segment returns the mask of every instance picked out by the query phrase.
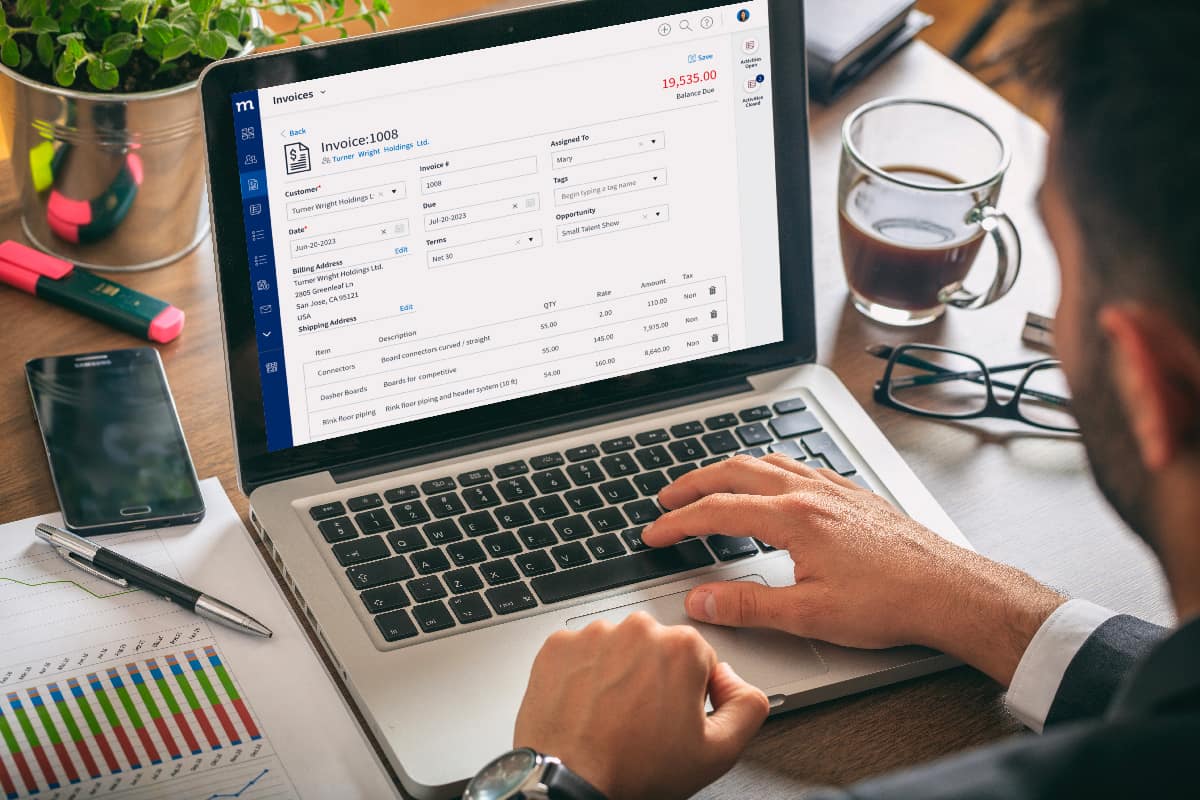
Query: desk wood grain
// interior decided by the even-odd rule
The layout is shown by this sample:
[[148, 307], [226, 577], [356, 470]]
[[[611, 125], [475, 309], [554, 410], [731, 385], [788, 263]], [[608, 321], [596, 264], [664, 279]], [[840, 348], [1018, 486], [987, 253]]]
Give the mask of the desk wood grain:
[[[1036, 436], [1005, 424], [962, 426], [926, 422], [874, 406], [869, 393], [882, 365], [862, 352], [867, 343], [919, 340], [950, 344], [998, 361], [1025, 352], [1018, 335], [1026, 310], [1052, 311], [1057, 293], [1053, 255], [1033, 211], [1032, 199], [1041, 171], [1045, 133], [1006, 102], [919, 42], [832, 108], [814, 108], [812, 120], [815, 253], [820, 361], [834, 368], [980, 551], [1021, 567], [1068, 592], [1159, 621], [1170, 621], [1162, 580], [1147, 551], [1133, 539], [1101, 501], [1088, 475], [1081, 446], [1072, 439]], [[840, 123], [851, 109], [871, 98], [898, 94], [934, 97], [955, 101], [983, 115], [999, 129], [1014, 152], [1013, 166], [1001, 199], [1021, 230], [1025, 244], [1025, 268], [1012, 294], [989, 310], [955, 313], [917, 332], [882, 328], [867, 321], [848, 305], [837, 243], [835, 197]], [[1004, 711], [1000, 689], [977, 672], [963, 668], [771, 719], [733, 771], [699, 795], [704, 798], [793, 797], [812, 785], [845, 783], [920, 762], [1018, 732], [1020, 726]], [[140, 342], [90, 320], [10, 290], [0, 291], [0, 521], [19, 519], [55, 508], [55, 499], [23, 377], [22, 362], [37, 356], [132, 346]], [[206, 245], [181, 261], [156, 271], [119, 277], [134, 288], [172, 301], [188, 313], [186, 331], [176, 342], [159, 347], [200, 476], [218, 476], [244, 520], [248, 502], [237, 488], [211, 249]], [[0, 220], [0, 236], [21, 238], [17, 220]]]

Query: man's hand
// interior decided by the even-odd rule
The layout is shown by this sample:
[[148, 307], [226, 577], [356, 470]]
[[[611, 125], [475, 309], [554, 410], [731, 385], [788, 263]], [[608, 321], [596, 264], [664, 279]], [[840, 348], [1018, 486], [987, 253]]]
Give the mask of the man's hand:
[[686, 537], [716, 533], [755, 537], [789, 552], [795, 565], [795, 586], [776, 589], [749, 582], [719, 582], [696, 587], [687, 596], [686, 609], [694, 619], [730, 626], [769, 627], [846, 646], [876, 648], [916, 643], [941, 650], [977, 667], [1007, 687], [1032, 636], [1064, 598], [1015, 568], [999, 564], [947, 541], [901, 513], [883, 499], [829, 470], [815, 470], [786, 456], [774, 455], [759, 459], [741, 456], [686, 474], [660, 492], [659, 500], [670, 511], [642, 532], [647, 546], [668, 546]]
[[[639, 611], [616, 626], [600, 620], [577, 632], [561, 631], [549, 637], [536, 659], [515, 727], [514, 744], [557, 757], [568, 767], [613, 800], [686, 798], [727, 771], [768, 714], [768, 700], [762, 692], [744, 682], [725, 664], [719, 663], [713, 650], [692, 627], [665, 627]], [[705, 696], [710, 695], [714, 713], [706, 717]]]

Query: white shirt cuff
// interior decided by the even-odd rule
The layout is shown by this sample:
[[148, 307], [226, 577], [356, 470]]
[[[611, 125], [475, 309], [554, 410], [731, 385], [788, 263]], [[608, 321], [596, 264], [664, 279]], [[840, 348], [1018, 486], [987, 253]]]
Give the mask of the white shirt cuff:
[[1085, 642], [1099, 626], [1117, 613], [1085, 600], [1071, 599], [1052, 613], [1038, 630], [1021, 658], [1006, 696], [1006, 704], [1010, 712], [1028, 727], [1041, 734], [1050, 709], [1067, 668]]

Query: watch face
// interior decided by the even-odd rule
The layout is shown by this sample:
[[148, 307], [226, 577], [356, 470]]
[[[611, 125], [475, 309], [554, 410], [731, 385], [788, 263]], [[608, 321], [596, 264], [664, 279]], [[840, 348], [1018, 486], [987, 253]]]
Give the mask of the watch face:
[[465, 797], [469, 800], [499, 800], [519, 788], [537, 765], [537, 756], [531, 749], [519, 749], [505, 753], [484, 767], [469, 784]]

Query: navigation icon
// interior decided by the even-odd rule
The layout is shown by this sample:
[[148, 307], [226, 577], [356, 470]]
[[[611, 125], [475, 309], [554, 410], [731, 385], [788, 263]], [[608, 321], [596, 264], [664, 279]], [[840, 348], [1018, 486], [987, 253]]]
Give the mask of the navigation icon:
[[284, 146], [285, 159], [286, 163], [286, 174], [290, 175], [311, 170], [311, 161], [309, 148], [302, 143], [298, 142], [293, 142]]

